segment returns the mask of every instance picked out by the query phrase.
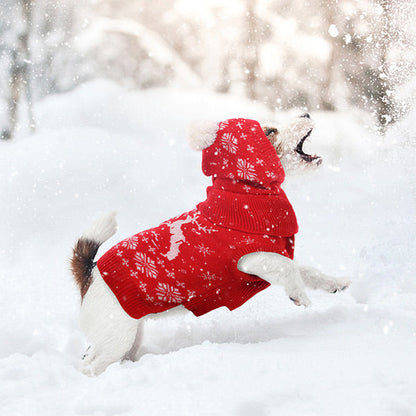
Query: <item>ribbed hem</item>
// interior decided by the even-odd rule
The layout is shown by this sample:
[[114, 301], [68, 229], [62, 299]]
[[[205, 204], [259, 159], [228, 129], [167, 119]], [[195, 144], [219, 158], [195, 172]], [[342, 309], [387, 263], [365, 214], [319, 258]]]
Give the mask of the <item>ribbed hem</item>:
[[226, 307], [231, 311], [239, 307], [256, 294], [270, 286], [271, 284], [257, 277], [256, 281], [241, 281], [238, 286], [234, 284], [233, 289], [239, 295], [234, 297], [228, 297], [221, 301], [221, 290], [227, 290], [226, 286], [216, 288], [212, 292], [208, 293], [202, 298], [198, 298], [182, 304], [184, 307], [190, 311], [196, 316], [201, 316], [211, 311], [220, 307]]
[[124, 274], [120, 266], [120, 259], [109, 251], [102, 256], [97, 262], [97, 266], [103, 279], [112, 291], [122, 307], [128, 315], [135, 319], [139, 319], [148, 314], [162, 312], [179, 305], [171, 303], [167, 303], [163, 305], [158, 305], [148, 302], [139, 295], [140, 291], [134, 280], [129, 276]]
[[207, 188], [207, 200], [197, 205], [197, 207], [204, 216], [216, 225], [250, 233], [271, 235], [276, 236], [288, 237], [298, 232], [298, 225], [294, 211], [283, 190], [281, 188], [276, 194], [254, 194], [248, 193], [244, 194], [232, 192], [212, 187]]

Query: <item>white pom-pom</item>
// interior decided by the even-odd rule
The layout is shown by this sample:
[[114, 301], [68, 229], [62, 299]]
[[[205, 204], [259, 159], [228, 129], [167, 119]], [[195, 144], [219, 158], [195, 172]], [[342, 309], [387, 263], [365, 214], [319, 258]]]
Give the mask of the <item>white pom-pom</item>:
[[204, 120], [200, 120], [191, 122], [187, 130], [187, 139], [190, 146], [193, 150], [199, 151], [207, 148], [213, 144], [215, 140], [218, 129], [218, 123], [212, 121]]

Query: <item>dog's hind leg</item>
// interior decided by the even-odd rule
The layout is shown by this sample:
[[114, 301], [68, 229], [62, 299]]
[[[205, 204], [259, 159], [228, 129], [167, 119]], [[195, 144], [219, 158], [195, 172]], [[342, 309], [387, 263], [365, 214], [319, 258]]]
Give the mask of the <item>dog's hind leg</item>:
[[326, 275], [314, 268], [305, 266], [299, 266], [301, 277], [307, 287], [314, 289], [320, 289], [328, 292], [333, 293], [344, 290], [350, 286], [351, 282], [348, 278], [337, 278]]
[[297, 264], [290, 259], [282, 255], [271, 252], [254, 252], [243, 256], [239, 259], [237, 267], [241, 271], [250, 274], [256, 275], [272, 284], [278, 284], [283, 286], [288, 297], [298, 306], [302, 305], [308, 307], [311, 303], [305, 292], [305, 286], [298, 268]]
[[137, 321], [137, 329], [135, 339], [131, 348], [127, 353], [124, 358], [124, 359], [132, 361], [138, 361], [143, 352], [141, 347], [142, 347], [143, 334], [144, 330], [144, 318], [143, 318]]
[[108, 365], [121, 360], [127, 355], [134, 345], [138, 331], [139, 321], [130, 317], [121, 307], [116, 298], [104, 282], [97, 268], [93, 270], [93, 279], [91, 284], [83, 299], [81, 309], [81, 327], [88, 340], [91, 344], [84, 357], [83, 362], [83, 372], [88, 375], [98, 375], [104, 371]]

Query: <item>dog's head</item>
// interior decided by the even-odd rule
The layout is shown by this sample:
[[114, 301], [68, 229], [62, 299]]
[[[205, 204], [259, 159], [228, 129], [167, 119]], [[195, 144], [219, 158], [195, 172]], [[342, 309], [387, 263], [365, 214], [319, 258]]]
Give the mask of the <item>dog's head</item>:
[[[322, 158], [316, 155], [312, 155], [305, 152], [303, 148], [305, 142], [310, 136], [314, 126], [313, 122], [308, 114], [303, 114], [288, 124], [276, 127], [272, 126], [262, 126], [263, 132], [275, 149], [285, 172], [290, 174], [294, 172], [319, 166], [322, 162]], [[211, 121], [198, 121], [193, 123], [189, 126], [187, 135], [190, 146], [195, 150], [201, 150], [209, 148], [214, 142], [219, 128], [219, 124]]]
[[313, 130], [314, 124], [310, 117], [310, 115], [306, 113], [291, 122], [291, 123], [281, 127], [274, 127], [262, 126], [264, 132], [274, 147], [280, 159], [286, 174], [301, 170], [307, 168], [313, 168], [319, 166], [322, 162], [322, 157], [305, 153], [303, 148], [304, 144], [309, 138]]

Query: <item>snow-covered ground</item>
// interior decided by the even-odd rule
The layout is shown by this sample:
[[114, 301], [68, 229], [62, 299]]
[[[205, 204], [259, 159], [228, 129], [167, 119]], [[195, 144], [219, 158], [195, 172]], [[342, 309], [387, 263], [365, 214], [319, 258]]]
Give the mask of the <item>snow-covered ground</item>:
[[186, 125], [191, 119], [210, 118], [217, 120], [235, 116], [282, 121], [289, 115], [271, 114], [265, 109], [237, 98], [171, 90], [126, 91], [106, 81], [95, 81], [67, 94], [48, 98], [37, 107], [38, 133], [0, 144], [0, 282], [0, 414], [9, 416], [88, 415], [233, 415], [240, 416], [285, 415], [371, 415], [416, 415], [416, 268], [413, 256], [416, 251], [415, 112], [382, 139], [371, 133], [362, 114], [315, 113], [316, 128], [308, 148], [324, 157], [325, 163], [319, 171], [287, 179], [285, 189], [296, 210], [300, 227], [296, 248], [296, 260], [338, 276], [350, 276], [354, 283], [346, 293], [331, 295], [309, 291], [313, 306], [308, 309], [299, 308], [289, 301], [280, 288], [268, 288], [233, 313], [221, 308], [201, 317], [172, 315], [147, 322], [145, 344], [147, 353], [140, 361], [112, 365], [98, 378], [88, 378], [78, 371], [85, 341], [78, 327], [79, 294], [67, 269], [72, 243], [100, 212], [117, 209], [120, 231], [101, 250], [105, 250], [123, 238], [191, 208], [204, 197], [208, 180], [200, 171], [200, 155], [189, 150], [184, 138]]

